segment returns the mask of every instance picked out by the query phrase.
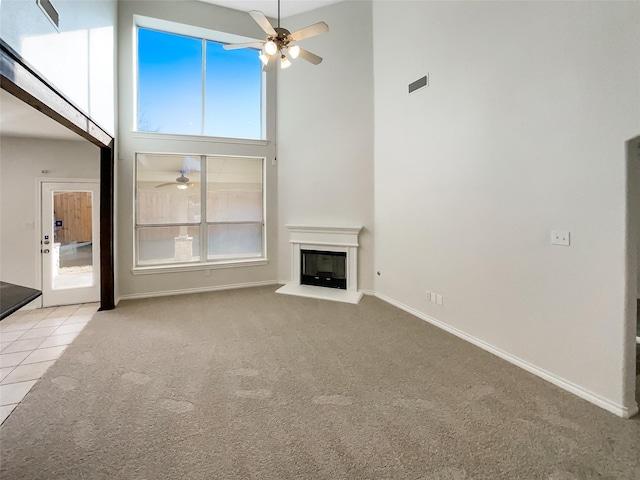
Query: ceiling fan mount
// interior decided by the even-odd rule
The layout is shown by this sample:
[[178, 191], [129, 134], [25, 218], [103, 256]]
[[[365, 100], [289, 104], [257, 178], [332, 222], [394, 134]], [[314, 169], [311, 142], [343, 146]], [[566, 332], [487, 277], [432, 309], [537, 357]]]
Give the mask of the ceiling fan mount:
[[274, 28], [262, 12], [255, 10], [248, 12], [268, 36], [265, 41], [223, 45], [224, 49], [229, 50], [241, 48], [260, 48], [259, 57], [263, 64], [263, 71], [269, 71], [279, 62], [282, 69], [290, 66], [293, 60], [299, 57], [315, 65], [322, 62], [322, 58], [298, 46], [299, 41], [327, 32], [329, 28], [325, 22], [319, 22], [292, 33], [288, 30], [280, 26], [280, 0], [278, 0], [278, 26]]

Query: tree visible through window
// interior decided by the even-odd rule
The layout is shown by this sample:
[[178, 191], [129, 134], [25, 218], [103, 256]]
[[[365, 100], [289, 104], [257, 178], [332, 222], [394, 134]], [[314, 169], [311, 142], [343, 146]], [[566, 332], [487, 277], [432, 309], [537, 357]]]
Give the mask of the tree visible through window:
[[223, 43], [140, 27], [138, 27], [138, 90], [137, 131], [252, 139], [263, 139], [262, 113], [263, 74], [261, 70], [262, 65], [254, 49], [223, 50]]

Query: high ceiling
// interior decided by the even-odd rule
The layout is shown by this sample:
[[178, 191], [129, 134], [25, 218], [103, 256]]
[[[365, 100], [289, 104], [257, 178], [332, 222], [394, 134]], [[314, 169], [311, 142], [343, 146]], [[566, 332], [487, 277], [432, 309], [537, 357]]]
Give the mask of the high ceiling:
[[[273, 18], [277, 18], [278, 14], [278, 0], [199, 0], [201, 1], [225, 7], [247, 12], [253, 10], [258, 10], [262, 12], [267, 16]], [[324, 6], [342, 1], [343, 0], [281, 0], [280, 13], [281, 18], [285, 18], [290, 16], [320, 8]]]
[[[82, 137], [52, 120], [45, 115], [3, 90], [0, 90], [0, 108], [2, 112], [0, 116], [0, 135], [11, 136], [74, 140], [83, 141]], [[267, 17], [278, 18], [278, 0], [199, 0], [208, 3], [247, 12], [253, 10], [261, 10]], [[343, 0], [281, 0], [280, 13], [281, 18], [284, 18], [309, 11], [342, 1]]]

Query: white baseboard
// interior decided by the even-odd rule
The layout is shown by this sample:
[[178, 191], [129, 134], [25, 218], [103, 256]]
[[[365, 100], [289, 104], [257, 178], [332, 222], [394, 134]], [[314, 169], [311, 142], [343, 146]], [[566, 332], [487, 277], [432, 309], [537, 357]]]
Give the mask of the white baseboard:
[[275, 280], [268, 280], [270, 281], [251, 282], [236, 284], [214, 286], [210, 286], [194, 288], [175, 290], [157, 291], [132, 294], [120, 294], [118, 301], [122, 300], [148, 298], [176, 295], [199, 293], [245, 288], [274, 285], [278, 285], [280, 283]]
[[630, 406], [626, 406], [617, 404], [552, 373], [547, 371], [487, 343], [460, 330], [384, 295], [376, 292], [374, 296], [405, 311], [429, 323], [485, 350], [537, 376], [594, 404], [620, 417], [629, 418], [639, 412], [637, 401]]

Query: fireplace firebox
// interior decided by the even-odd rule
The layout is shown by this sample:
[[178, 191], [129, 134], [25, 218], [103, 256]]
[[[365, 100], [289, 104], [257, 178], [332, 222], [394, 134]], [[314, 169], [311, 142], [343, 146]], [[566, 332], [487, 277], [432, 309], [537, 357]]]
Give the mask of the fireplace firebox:
[[346, 262], [347, 258], [346, 252], [338, 252], [311, 250], [301, 250], [300, 284], [305, 285], [319, 286], [347, 290]]

